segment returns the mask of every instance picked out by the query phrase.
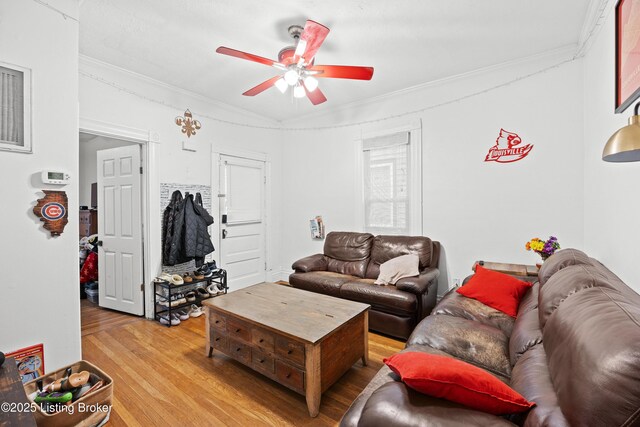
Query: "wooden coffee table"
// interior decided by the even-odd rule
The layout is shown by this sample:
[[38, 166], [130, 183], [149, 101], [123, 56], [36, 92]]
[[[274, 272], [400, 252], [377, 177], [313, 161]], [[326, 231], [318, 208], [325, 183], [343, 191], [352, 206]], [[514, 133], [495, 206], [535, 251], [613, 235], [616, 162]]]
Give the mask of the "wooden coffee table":
[[368, 305], [323, 295], [272, 283], [263, 283], [203, 301], [206, 315], [206, 356], [211, 357], [213, 348], [225, 354], [283, 385], [305, 396], [310, 416], [314, 417], [318, 415], [322, 393], [332, 385], [360, 358], [365, 366], [368, 362]]

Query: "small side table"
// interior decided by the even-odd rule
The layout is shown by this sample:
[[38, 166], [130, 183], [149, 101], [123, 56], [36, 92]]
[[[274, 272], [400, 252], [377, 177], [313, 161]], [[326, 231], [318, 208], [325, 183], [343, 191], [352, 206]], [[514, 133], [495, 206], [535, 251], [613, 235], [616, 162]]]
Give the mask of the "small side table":
[[476, 271], [476, 266], [479, 264], [486, 269], [496, 271], [507, 274], [512, 275], [520, 276], [537, 277], [538, 273], [538, 267], [534, 265], [517, 264], [507, 263], [501, 263], [481, 261], [476, 261], [472, 267], [472, 271]]

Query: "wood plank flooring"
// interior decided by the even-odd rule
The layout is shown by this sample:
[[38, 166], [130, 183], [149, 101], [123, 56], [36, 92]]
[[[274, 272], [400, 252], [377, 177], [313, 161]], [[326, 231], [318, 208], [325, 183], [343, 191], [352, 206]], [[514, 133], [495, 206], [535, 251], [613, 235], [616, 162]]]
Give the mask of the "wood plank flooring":
[[109, 425], [114, 426], [289, 426], [335, 426], [352, 402], [382, 365], [382, 359], [401, 350], [405, 343], [369, 332], [369, 365], [365, 368], [359, 361], [335, 384], [324, 393], [318, 417], [310, 419], [304, 397], [293, 392], [216, 351], [213, 358], [205, 358], [204, 316], [190, 319], [175, 327], [168, 328], [156, 322], [100, 308], [83, 299], [81, 312], [83, 358], [99, 366], [114, 378], [114, 404]]

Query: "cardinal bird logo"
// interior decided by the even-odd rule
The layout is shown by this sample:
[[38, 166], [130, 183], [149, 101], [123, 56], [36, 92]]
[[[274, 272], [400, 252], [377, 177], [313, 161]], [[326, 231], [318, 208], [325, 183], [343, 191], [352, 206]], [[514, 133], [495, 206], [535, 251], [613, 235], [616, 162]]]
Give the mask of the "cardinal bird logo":
[[496, 140], [496, 145], [490, 148], [484, 162], [494, 161], [500, 163], [509, 163], [521, 160], [526, 157], [533, 148], [533, 144], [520, 145], [522, 141], [521, 137], [515, 133], [500, 129], [498, 137]]

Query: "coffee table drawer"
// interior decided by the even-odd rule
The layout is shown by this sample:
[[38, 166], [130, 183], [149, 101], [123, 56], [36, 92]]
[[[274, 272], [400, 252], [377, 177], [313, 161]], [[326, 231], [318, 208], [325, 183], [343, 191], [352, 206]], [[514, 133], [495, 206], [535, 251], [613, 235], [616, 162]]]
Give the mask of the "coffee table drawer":
[[215, 329], [211, 330], [211, 343], [215, 349], [224, 352], [228, 352], [228, 338], [225, 333]]
[[256, 349], [252, 349], [251, 354], [251, 367], [257, 371], [264, 372], [272, 375], [275, 371], [275, 360], [271, 357], [264, 353]]
[[231, 318], [227, 320], [227, 329], [229, 337], [233, 339], [238, 339], [243, 341], [247, 343], [251, 343], [251, 326], [248, 324], [239, 320]]
[[233, 358], [245, 364], [249, 365], [251, 361], [251, 349], [249, 345], [241, 342], [234, 339], [229, 338], [229, 345], [227, 354], [229, 354]]
[[226, 330], [226, 317], [212, 310], [210, 310], [210, 324], [213, 328], [221, 330]]
[[300, 392], [304, 392], [304, 372], [298, 369], [279, 360], [276, 360], [275, 364], [276, 376], [278, 382], [292, 389]]
[[304, 367], [305, 359], [305, 350], [304, 345], [298, 342], [293, 341], [283, 337], [277, 337], [276, 339], [275, 352], [277, 356], [295, 364], [301, 367]]
[[252, 332], [252, 343], [257, 347], [262, 350], [272, 353], [274, 352], [275, 338], [273, 334], [262, 329], [254, 328]]

